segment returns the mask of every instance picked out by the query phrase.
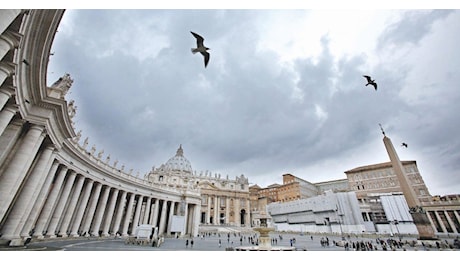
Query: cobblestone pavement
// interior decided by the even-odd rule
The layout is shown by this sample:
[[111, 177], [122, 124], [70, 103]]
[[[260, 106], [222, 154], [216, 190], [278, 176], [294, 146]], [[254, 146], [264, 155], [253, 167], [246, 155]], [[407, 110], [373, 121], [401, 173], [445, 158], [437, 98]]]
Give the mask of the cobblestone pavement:
[[[57, 239], [42, 241], [33, 241], [24, 247], [10, 248], [0, 248], [0, 251], [178, 251], [182, 252], [191, 251], [234, 251], [239, 247], [249, 247], [256, 246], [251, 243], [248, 235], [231, 234], [229, 237], [227, 234], [211, 234], [205, 236], [193, 238], [193, 246], [190, 238], [166, 238], [162, 244], [158, 247], [154, 247], [150, 244], [146, 245], [140, 245], [128, 244], [124, 238], [89, 238]], [[335, 241], [342, 241], [341, 237], [325, 235], [314, 235], [286, 234], [270, 233], [273, 242], [272, 247], [281, 248], [294, 247], [296, 251], [356, 251], [352, 245], [359, 243], [362, 245], [367, 245], [366, 250], [368, 252], [372, 244], [372, 251], [384, 251], [382, 244], [377, 242], [375, 238], [355, 237], [347, 237], [350, 247], [347, 249], [341, 245], [336, 245]], [[414, 238], [406, 238], [402, 237], [400, 246], [393, 247], [387, 246], [385, 251], [459, 251], [459, 249], [451, 248], [450, 246], [437, 248], [435, 244], [423, 247], [422, 245], [411, 246], [410, 242], [417, 240]], [[441, 239], [441, 241], [453, 244], [453, 239]], [[383, 242], [390, 238], [382, 237]], [[188, 246], [186, 242], [188, 239]]]

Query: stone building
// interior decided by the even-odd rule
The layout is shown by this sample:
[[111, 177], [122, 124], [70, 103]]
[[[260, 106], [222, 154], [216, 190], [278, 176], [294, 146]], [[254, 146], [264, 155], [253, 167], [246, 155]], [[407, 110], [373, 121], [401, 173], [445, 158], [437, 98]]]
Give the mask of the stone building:
[[[393, 168], [391, 162], [387, 162], [376, 164], [363, 166], [345, 171], [346, 176], [349, 184], [350, 190], [356, 192], [358, 199], [362, 199], [371, 193], [384, 193], [401, 192], [401, 188], [397, 179]], [[401, 161], [411, 186], [416, 192], [418, 199], [423, 202], [430, 201], [431, 196], [417, 167], [416, 161]]]

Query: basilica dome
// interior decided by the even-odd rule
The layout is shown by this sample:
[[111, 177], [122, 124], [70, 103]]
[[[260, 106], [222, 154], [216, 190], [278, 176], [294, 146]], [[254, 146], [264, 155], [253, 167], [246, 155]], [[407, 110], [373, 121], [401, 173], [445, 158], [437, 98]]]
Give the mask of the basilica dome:
[[175, 156], [169, 159], [163, 166], [163, 170], [177, 172], [189, 173], [191, 174], [192, 173], [192, 169], [191, 164], [188, 159], [183, 156], [183, 150], [181, 146], [181, 144], [177, 151]]

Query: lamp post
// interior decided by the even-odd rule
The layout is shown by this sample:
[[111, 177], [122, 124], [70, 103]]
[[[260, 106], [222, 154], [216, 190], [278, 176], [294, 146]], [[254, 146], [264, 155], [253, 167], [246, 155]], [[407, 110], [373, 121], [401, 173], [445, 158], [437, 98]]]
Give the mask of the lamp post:
[[398, 224], [399, 224], [398, 220], [394, 219], [396, 220], [393, 221], [396, 228], [399, 239], [400, 241], [402, 239], [398, 228]]
[[342, 226], [343, 218], [344, 214], [343, 213], [339, 213], [338, 216], [340, 217], [339, 222], [341, 234], [342, 240], [345, 240], [345, 238], [343, 234]]
[[339, 217], [339, 223], [341, 234], [342, 240], [345, 240], [345, 238], [343, 234], [342, 225], [344, 213], [341, 211], [339, 211], [339, 208], [337, 204], [336, 205], [336, 210], [335, 208], [336, 213]]

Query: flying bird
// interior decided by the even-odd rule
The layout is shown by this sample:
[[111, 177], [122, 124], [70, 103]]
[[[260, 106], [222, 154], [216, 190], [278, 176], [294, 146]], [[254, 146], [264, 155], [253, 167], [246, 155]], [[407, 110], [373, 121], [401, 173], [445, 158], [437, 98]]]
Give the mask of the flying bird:
[[403, 142], [401, 146], [403, 146], [407, 148], [409, 146], [407, 144]]
[[203, 41], [204, 43], [204, 38], [201, 36], [191, 31], [192, 35], [196, 38], [197, 42], [197, 47], [195, 48], [191, 48], [192, 53], [195, 54], [198, 52], [199, 52], [204, 56], [204, 60], [205, 68], [206, 68], [210, 58], [210, 54], [206, 51], [211, 49], [208, 49], [210, 48], [204, 46]]
[[377, 89], [377, 82], [376, 84], [375, 80], [371, 79], [371, 77], [367, 75], [363, 75], [363, 78], [364, 76], [367, 80], [367, 84], [364, 86], [373, 85], [375, 89], [376, 91]]

